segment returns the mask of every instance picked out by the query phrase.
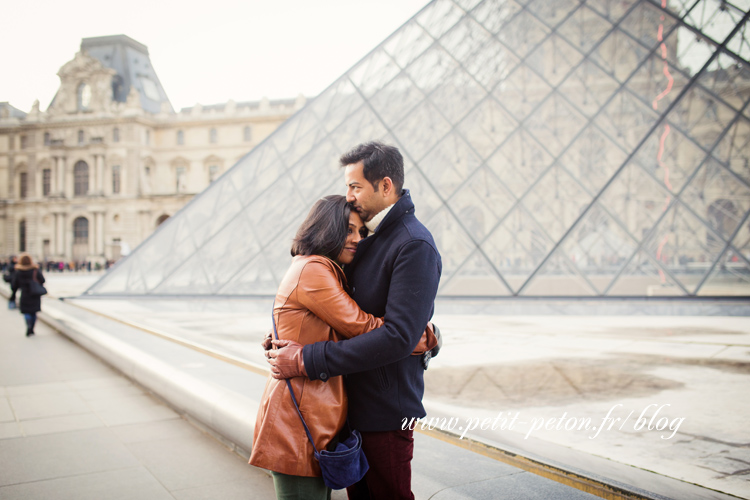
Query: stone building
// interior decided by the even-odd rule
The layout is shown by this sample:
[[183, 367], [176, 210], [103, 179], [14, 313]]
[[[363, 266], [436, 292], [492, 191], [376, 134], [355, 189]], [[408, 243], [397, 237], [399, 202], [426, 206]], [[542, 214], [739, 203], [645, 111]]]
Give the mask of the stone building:
[[46, 111], [41, 110], [37, 101], [27, 114], [6, 103], [0, 103], [0, 259], [26, 250], [39, 259], [101, 262], [120, 258], [152, 233], [155, 228], [221, 175], [304, 104], [305, 98], [226, 103], [207, 106], [198, 105], [175, 112], [152, 66], [147, 47], [124, 35], [82, 39], [80, 52], [59, 69], [60, 88]]

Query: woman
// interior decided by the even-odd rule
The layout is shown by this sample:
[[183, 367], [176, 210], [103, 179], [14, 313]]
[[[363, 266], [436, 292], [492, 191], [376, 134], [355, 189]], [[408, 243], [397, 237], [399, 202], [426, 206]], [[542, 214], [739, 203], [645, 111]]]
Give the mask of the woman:
[[15, 267], [15, 273], [11, 285], [12, 291], [14, 297], [17, 290], [21, 289], [20, 308], [20, 312], [24, 315], [27, 326], [26, 337], [34, 335], [34, 328], [36, 321], [36, 313], [41, 311], [41, 295], [32, 295], [29, 290], [31, 283], [34, 279], [41, 284], [45, 283], [45, 279], [39, 267], [28, 253], [21, 253], [18, 258], [18, 262]]
[[[316, 202], [294, 238], [291, 253], [294, 259], [279, 287], [274, 304], [273, 313], [279, 338], [293, 340], [303, 345], [320, 341], [335, 341], [365, 333], [383, 325], [383, 320], [362, 311], [347, 293], [345, 277], [341, 267], [353, 261], [357, 245], [366, 229], [357, 212], [351, 210], [344, 196], [325, 196]], [[259, 409], [255, 427], [253, 446], [249, 464], [272, 471], [277, 499], [330, 499], [331, 491], [324, 483], [311, 445], [284, 381], [269, 377]], [[334, 377], [326, 381], [311, 381], [306, 378], [291, 378], [292, 387], [318, 450], [330, 448], [344, 425], [347, 412], [347, 400], [342, 377]], [[431, 329], [427, 331], [413, 354], [420, 355], [437, 343]]]

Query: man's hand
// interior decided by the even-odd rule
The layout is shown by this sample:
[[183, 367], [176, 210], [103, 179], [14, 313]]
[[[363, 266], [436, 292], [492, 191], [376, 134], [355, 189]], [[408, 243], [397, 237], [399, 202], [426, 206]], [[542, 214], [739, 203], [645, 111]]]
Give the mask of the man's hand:
[[272, 376], [277, 379], [285, 379], [302, 376], [307, 376], [304, 365], [302, 350], [303, 346], [296, 342], [288, 340], [273, 340], [272, 343], [278, 349], [273, 349], [266, 352], [267, 361], [271, 366]]
[[266, 351], [272, 349], [273, 331], [273, 329], [269, 329], [261, 343], [262, 348]]

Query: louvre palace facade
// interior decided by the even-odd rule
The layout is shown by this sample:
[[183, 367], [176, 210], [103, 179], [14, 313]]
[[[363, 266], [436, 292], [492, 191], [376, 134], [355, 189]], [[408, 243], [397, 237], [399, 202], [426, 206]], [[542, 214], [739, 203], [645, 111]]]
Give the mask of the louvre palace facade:
[[52, 102], [44, 112], [36, 102], [28, 114], [3, 102], [0, 107], [0, 259], [26, 250], [38, 259], [100, 262], [119, 259], [152, 233], [157, 226], [181, 209], [192, 197], [217, 179], [304, 104], [304, 98], [249, 102], [230, 102], [208, 106], [195, 105], [175, 113], [151, 63], [146, 46], [124, 35], [82, 39], [81, 51], [59, 69], [60, 86]]

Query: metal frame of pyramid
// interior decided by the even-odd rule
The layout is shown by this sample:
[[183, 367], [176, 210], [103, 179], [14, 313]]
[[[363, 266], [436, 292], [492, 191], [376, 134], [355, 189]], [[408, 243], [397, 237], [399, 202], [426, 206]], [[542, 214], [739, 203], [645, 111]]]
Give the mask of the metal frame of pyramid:
[[689, 0], [434, 0], [181, 210], [84, 294], [91, 296], [227, 296], [272, 295], [288, 265], [291, 238], [316, 198], [345, 189], [337, 157], [354, 145], [374, 138], [400, 147], [406, 162], [406, 187], [411, 190], [420, 220], [432, 231], [444, 261], [441, 296], [679, 296], [750, 296], [750, 59], [749, 1]]

